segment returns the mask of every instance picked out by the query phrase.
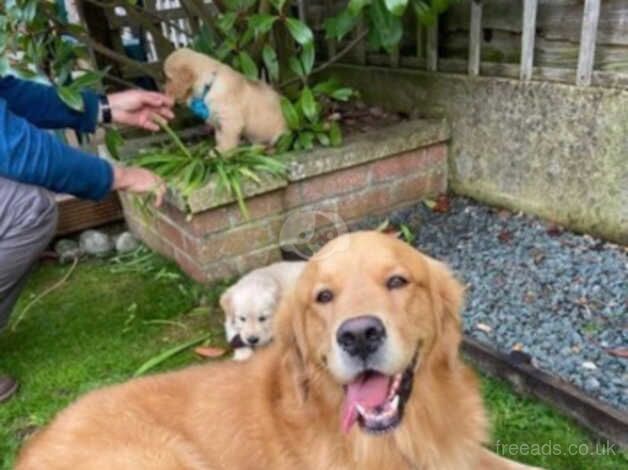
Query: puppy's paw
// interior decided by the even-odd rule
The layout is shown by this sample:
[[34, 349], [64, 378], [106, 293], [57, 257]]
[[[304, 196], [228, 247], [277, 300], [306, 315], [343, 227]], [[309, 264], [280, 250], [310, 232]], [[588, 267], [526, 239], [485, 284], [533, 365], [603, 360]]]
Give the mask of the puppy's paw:
[[242, 347], [241, 348], [237, 348], [234, 352], [233, 359], [237, 361], [243, 361], [249, 359], [253, 354], [253, 350], [250, 348], [246, 347]]

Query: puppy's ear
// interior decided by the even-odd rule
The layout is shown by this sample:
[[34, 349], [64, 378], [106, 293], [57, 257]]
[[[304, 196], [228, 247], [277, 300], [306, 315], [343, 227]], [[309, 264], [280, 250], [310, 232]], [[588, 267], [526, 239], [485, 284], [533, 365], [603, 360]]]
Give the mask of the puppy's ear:
[[302, 307], [298, 301], [294, 291], [283, 294], [276, 316], [276, 338], [283, 353], [282, 361], [284, 369], [291, 378], [293, 384], [296, 390], [297, 396], [302, 403], [307, 400], [308, 388], [308, 381], [306, 369], [307, 351], [307, 344], [305, 334], [305, 319], [303, 314]]
[[462, 307], [464, 294], [464, 288], [454, 276], [446, 265], [429, 257], [425, 257], [428, 266], [429, 276], [430, 293], [437, 318], [437, 328], [438, 334], [435, 350], [437, 362], [452, 366], [457, 362], [458, 350], [461, 339], [461, 324], [460, 311]]
[[182, 102], [188, 99], [190, 95], [196, 79], [195, 73], [190, 66], [186, 64], [183, 64], [173, 69], [169, 76], [165, 90], [166, 94], [172, 97], [178, 102]]
[[221, 296], [219, 300], [220, 305], [224, 312], [227, 319], [231, 316], [233, 310], [232, 293], [231, 289], [226, 290]]

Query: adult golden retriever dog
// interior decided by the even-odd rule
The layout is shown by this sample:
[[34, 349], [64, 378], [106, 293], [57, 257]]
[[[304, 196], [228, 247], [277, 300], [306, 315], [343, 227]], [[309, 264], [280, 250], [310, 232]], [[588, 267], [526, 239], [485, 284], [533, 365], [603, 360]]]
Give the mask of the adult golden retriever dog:
[[459, 358], [461, 287], [444, 266], [392, 237], [374, 232], [361, 232], [336, 238], [309, 261], [293, 292], [280, 306], [277, 341], [249, 361], [205, 365], [140, 379], [92, 392], [58, 415], [51, 425], [33, 437], [18, 459], [17, 470], [45, 469], [258, 470], [399, 470], [500, 470], [529, 468], [494, 455], [482, 446], [486, 438], [486, 422], [476, 379]]
[[279, 95], [265, 82], [250, 80], [230, 67], [204, 54], [182, 47], [170, 54], [164, 62], [164, 72], [166, 76], [166, 93], [181, 103], [189, 104], [193, 98], [202, 99], [210, 112], [206, 122], [215, 128], [216, 144], [218, 150], [227, 151], [239, 145], [241, 136], [246, 137], [251, 143], [272, 144], [287, 130], [281, 107]]

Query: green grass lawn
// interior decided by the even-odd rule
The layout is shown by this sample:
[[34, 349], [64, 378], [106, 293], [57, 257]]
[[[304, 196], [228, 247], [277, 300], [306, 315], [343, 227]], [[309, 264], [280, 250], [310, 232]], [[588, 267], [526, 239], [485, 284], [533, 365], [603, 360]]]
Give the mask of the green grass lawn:
[[[0, 470], [10, 469], [16, 452], [23, 438], [52, 418], [54, 414], [81, 394], [96, 387], [126, 380], [146, 361], [173, 346], [210, 331], [215, 333], [213, 344], [222, 344], [221, 318], [215, 303], [221, 287], [205, 291], [188, 280], [174, 267], [154, 256], [147, 265], [145, 261], [137, 273], [127, 268], [114, 274], [111, 261], [85, 261], [80, 263], [67, 282], [32, 307], [13, 331], [7, 329], [0, 334], [0, 372], [9, 372], [20, 380], [20, 393], [8, 402], [0, 405]], [[484, 394], [492, 422], [494, 449], [521, 461], [553, 469], [578, 470], [616, 470], [628, 467], [628, 458], [625, 454], [603, 455], [596, 451], [595, 444], [582, 429], [541, 403], [514, 395], [508, 386], [496, 380], [483, 379]], [[62, 279], [69, 267], [48, 263], [34, 274], [14, 313], [14, 320], [33, 298]], [[162, 363], [154, 370], [165, 370], [200, 361], [191, 350], [186, 350]], [[197, 308], [200, 302], [208, 307]]]

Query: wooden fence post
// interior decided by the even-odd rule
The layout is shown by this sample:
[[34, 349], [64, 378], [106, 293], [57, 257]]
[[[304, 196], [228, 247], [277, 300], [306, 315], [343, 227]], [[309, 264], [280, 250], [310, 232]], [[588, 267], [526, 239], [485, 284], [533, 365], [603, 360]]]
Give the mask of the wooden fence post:
[[526, 81], [531, 79], [533, 71], [534, 54], [536, 23], [538, 0], [524, 0], [522, 38], [520, 68], [520, 79]]
[[438, 18], [437, 16], [435, 23], [427, 29], [426, 48], [426, 67], [428, 71], [437, 71], [438, 65]]
[[469, 75], [475, 76], [479, 75], [480, 68], [481, 48], [481, 32], [482, 10], [482, 0], [471, 0], [471, 7], [470, 33], [469, 44], [468, 69]]
[[600, 0], [585, 0], [581, 34], [580, 46], [577, 71], [576, 84], [582, 86], [590, 85], [593, 70], [596, 40], [598, 23], [600, 11]]

